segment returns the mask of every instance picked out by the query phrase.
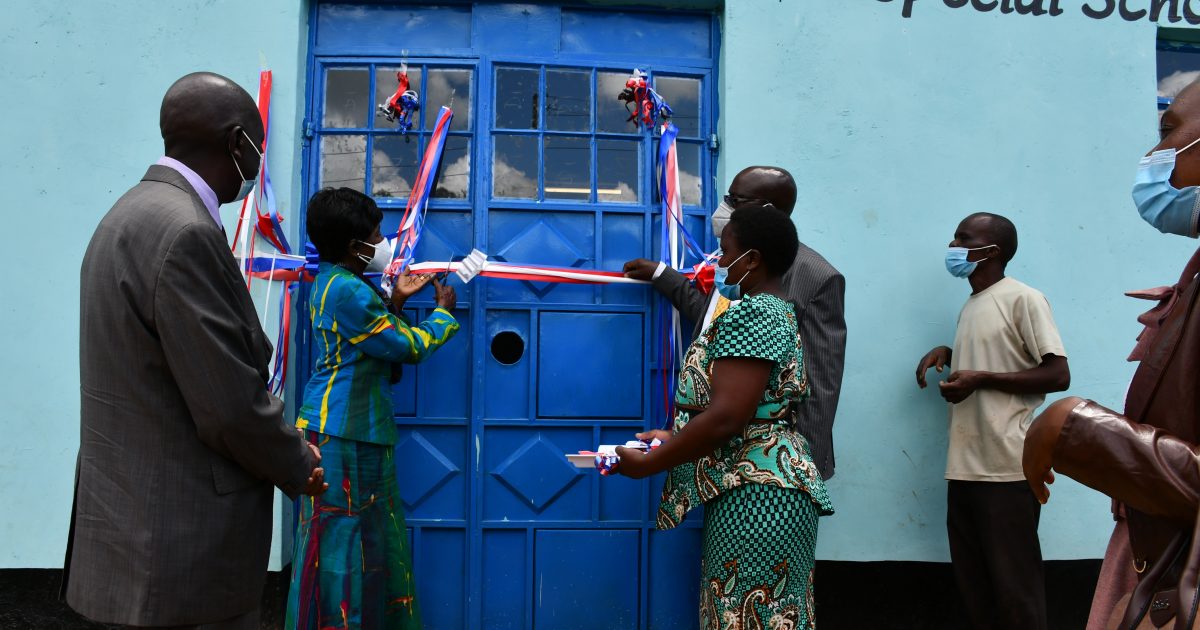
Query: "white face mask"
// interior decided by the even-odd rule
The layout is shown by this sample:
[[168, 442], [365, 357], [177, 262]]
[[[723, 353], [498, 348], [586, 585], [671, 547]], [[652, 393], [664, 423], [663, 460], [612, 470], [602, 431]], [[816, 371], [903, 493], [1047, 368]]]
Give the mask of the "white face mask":
[[719, 239], [724, 228], [729, 222], [733, 209], [729, 204], [722, 200], [718, 206], [714, 211], [711, 218], [711, 224], [714, 237]]
[[[255, 187], [258, 181], [258, 172], [256, 172], [254, 178], [247, 180], [244, 175], [235, 157], [231, 154], [233, 160], [239, 176], [243, 180], [234, 202], [244, 200]], [[257, 147], [243, 129], [242, 134], [250, 145], [258, 155], [260, 159], [260, 170], [263, 156]]]
[[373, 248], [373, 256], [369, 257], [363, 254], [356, 254], [358, 258], [366, 264], [366, 271], [382, 273], [391, 261], [391, 248], [388, 240], [386, 238], [376, 244], [368, 243], [364, 241], [359, 241], [362, 243]]

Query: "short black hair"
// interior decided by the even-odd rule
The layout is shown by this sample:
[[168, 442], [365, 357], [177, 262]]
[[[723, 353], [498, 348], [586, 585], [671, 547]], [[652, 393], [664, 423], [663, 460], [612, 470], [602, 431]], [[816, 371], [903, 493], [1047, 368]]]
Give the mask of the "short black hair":
[[990, 240], [1001, 249], [1002, 261], [1006, 264], [1014, 258], [1018, 245], [1018, 237], [1016, 228], [1012, 221], [1005, 217], [994, 213], [980, 212], [968, 216], [967, 220], [980, 219], [986, 219], [986, 231]]
[[771, 204], [757, 204], [741, 207], [733, 211], [727, 226], [744, 252], [753, 249], [759, 251], [770, 275], [782, 275], [790, 268], [797, 254], [799, 247], [797, 232], [789, 216], [781, 212]]
[[308, 239], [314, 244], [322, 261], [336, 263], [345, 259], [351, 240], [366, 241], [382, 221], [383, 214], [372, 198], [354, 189], [343, 188], [325, 188], [312, 195], [307, 207], [306, 226]]

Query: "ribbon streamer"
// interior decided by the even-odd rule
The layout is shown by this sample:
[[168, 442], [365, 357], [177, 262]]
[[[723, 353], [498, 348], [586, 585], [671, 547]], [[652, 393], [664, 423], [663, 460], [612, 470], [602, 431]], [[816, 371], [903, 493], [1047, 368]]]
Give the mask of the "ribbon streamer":
[[381, 282], [381, 287], [386, 295], [390, 295], [396, 277], [412, 263], [416, 248], [423, 232], [425, 214], [444, 147], [446, 138], [453, 116], [453, 111], [443, 105], [440, 109], [408, 200], [397, 237], [392, 243], [392, 262], [388, 265]]
[[647, 74], [636, 67], [626, 83], [625, 88], [618, 96], [618, 100], [626, 102], [626, 109], [631, 112], [627, 121], [633, 122], [636, 127], [644, 126], [646, 130], [652, 129], [659, 118], [665, 122], [673, 113], [672, 109], [660, 95], [648, 84]]
[[[248, 291], [254, 278], [283, 282], [278, 300], [277, 327], [278, 332], [274, 345], [274, 355], [269, 372], [268, 390], [282, 398], [286, 384], [291, 326], [291, 306], [296, 281], [305, 279], [304, 265], [293, 265], [299, 260], [302, 264], [306, 259], [291, 255], [291, 248], [282, 225], [283, 218], [278, 210], [269, 171], [267, 155], [270, 145], [270, 108], [273, 79], [271, 70], [261, 70], [259, 83], [258, 108], [264, 131], [258, 180], [253, 193], [243, 200], [232, 247], [236, 257], [244, 262], [243, 271]], [[268, 242], [278, 253], [268, 256], [256, 256], [257, 241], [255, 232]], [[272, 285], [268, 284], [262, 308], [264, 320], [268, 317], [273, 304], [271, 299]]]

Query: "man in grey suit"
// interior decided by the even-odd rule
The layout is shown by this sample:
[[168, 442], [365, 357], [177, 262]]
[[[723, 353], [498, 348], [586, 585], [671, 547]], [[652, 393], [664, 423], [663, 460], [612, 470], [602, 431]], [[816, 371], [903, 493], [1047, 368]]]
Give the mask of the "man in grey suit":
[[102, 218], [87, 249], [81, 271], [81, 437], [72, 520], [63, 587], [68, 605], [92, 620], [141, 627], [256, 628], [271, 539], [273, 484], [292, 497], [319, 493], [325, 488], [319, 455], [283, 417], [284, 404], [266, 391], [271, 348], [220, 225], [219, 205], [245, 197], [259, 168], [264, 130], [252, 97], [230, 80], [208, 72], [184, 76], [167, 91], [159, 116], [166, 155]]
[[[832, 429], [837, 408], [843, 372], [846, 336], [844, 313], [845, 279], [829, 262], [814, 250], [801, 243], [792, 267], [783, 277], [784, 292], [797, 310], [812, 396], [799, 406], [797, 428], [809, 443], [814, 461], [825, 480], [832, 477], [835, 469]], [[771, 166], [751, 166], [738, 173], [730, 185], [723, 202], [713, 214], [713, 234], [719, 236], [733, 209], [753, 203], [768, 203], [788, 215], [792, 212], [797, 196], [796, 185], [790, 173], [783, 168]], [[696, 323], [693, 336], [697, 336], [722, 308], [722, 298], [714, 291], [708, 295], [694, 287], [686, 277], [658, 262], [638, 258], [624, 265], [626, 277], [652, 282], [655, 289], [668, 298], [683, 316]]]

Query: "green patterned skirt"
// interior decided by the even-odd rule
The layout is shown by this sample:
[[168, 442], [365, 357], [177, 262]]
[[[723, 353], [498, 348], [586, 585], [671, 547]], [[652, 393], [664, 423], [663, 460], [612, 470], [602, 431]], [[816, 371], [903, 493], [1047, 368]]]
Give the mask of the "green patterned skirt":
[[305, 437], [320, 448], [328, 489], [319, 497], [301, 497], [285, 625], [286, 629], [315, 630], [326, 628], [405, 630], [422, 627], [415, 597], [409, 542], [396, 476], [392, 446], [355, 441], [306, 430]]
[[745, 484], [727, 491], [705, 504], [700, 599], [700, 626], [702, 630], [798, 630], [815, 627], [812, 579], [817, 538], [819, 511], [808, 494], [800, 490], [760, 484]]

